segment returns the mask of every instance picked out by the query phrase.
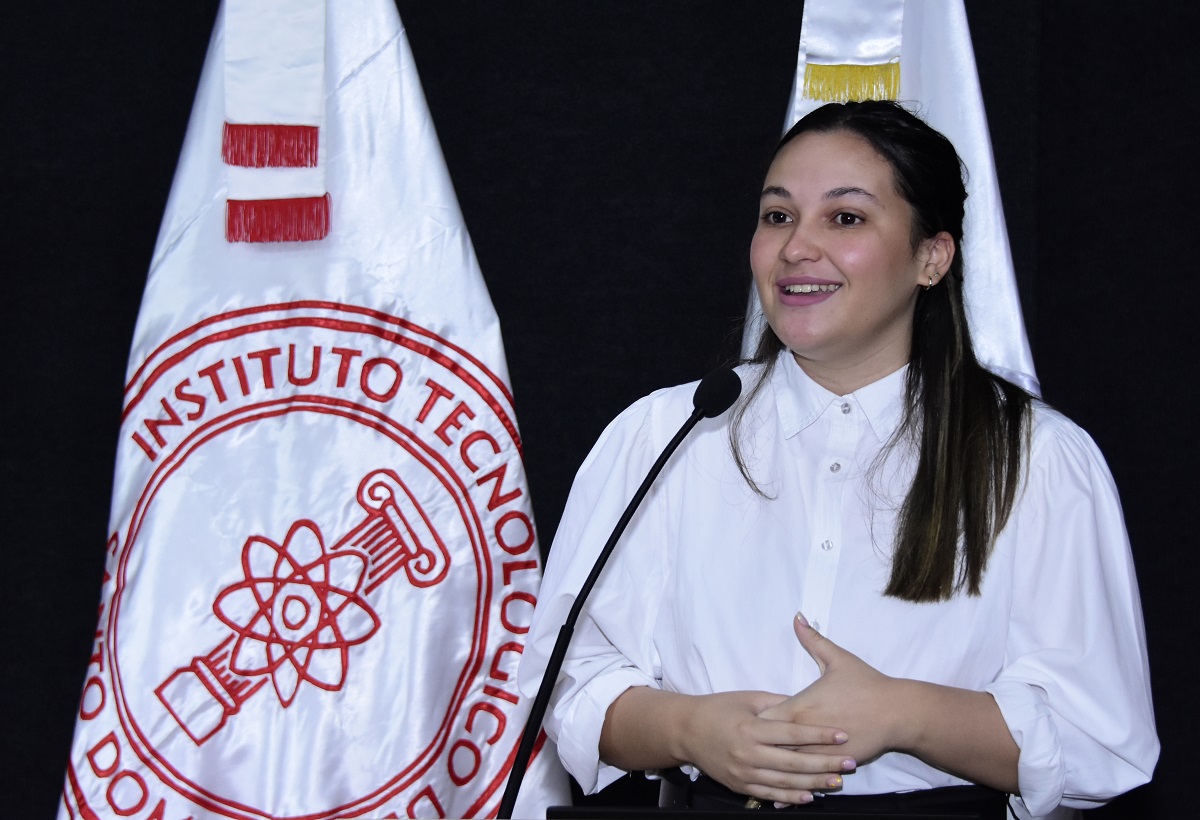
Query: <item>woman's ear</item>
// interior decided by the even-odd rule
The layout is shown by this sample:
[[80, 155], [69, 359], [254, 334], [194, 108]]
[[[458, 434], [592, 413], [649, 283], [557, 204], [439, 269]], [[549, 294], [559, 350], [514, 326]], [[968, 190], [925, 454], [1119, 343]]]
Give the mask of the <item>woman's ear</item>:
[[930, 280], [935, 284], [949, 271], [956, 252], [955, 242], [947, 231], [942, 231], [922, 241], [920, 253], [923, 257], [923, 263], [919, 272], [919, 280], [917, 284], [926, 287], [930, 286]]

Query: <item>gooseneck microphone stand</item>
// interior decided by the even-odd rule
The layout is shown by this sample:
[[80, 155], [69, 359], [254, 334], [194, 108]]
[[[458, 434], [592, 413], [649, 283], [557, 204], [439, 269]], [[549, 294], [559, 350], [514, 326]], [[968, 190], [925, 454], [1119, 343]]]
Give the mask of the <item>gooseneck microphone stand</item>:
[[741, 391], [741, 380], [731, 368], [721, 368], [708, 373], [698, 386], [693, 397], [694, 410], [652, 466], [616, 525], [579, 592], [559, 633], [530, 712], [499, 808], [498, 819], [507, 820], [511, 818], [521, 783], [526, 771], [569, 643], [585, 602], [622, 534], [652, 484], [676, 449], [701, 419], [719, 416], [734, 403]]

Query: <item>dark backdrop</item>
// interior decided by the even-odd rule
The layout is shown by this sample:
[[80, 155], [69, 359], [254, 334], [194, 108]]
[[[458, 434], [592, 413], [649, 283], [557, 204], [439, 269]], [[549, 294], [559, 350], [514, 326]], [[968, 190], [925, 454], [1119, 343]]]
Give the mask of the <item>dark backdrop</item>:
[[[503, 327], [539, 530], [550, 542], [574, 471], [605, 423], [629, 402], [657, 387], [694, 379], [736, 348], [730, 330], [742, 311], [757, 187], [786, 106], [800, 28], [801, 3], [401, 2], [400, 7], [450, 169]], [[216, 2], [103, 4], [68, 1], [8, 6], [1, 34], [9, 94], [3, 109], [3, 212], [10, 257], [5, 266], [2, 490], [6, 644], [3, 654], [7, 816], [50, 817], [61, 783], [95, 619], [126, 355], [142, 287], [216, 10]], [[1100, 811], [1107, 817], [1181, 818], [1196, 759], [1190, 743], [1197, 724], [1191, 685], [1197, 657], [1193, 611], [1196, 540], [1188, 520], [1197, 448], [1184, 421], [1196, 418], [1197, 285], [1190, 251], [1200, 220], [1189, 100], [1194, 98], [1195, 71], [1187, 68], [1191, 3], [1110, 4], [967, 0], [1029, 331], [1046, 397], [1094, 434], [1121, 488], [1143, 593], [1163, 754], [1154, 782]], [[645, 793], [635, 782], [619, 784], [622, 800]]]

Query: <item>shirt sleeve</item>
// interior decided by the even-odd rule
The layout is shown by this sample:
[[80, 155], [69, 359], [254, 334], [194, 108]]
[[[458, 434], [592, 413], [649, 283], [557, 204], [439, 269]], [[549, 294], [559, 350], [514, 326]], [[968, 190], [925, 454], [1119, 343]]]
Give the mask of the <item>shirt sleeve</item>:
[[[598, 760], [600, 732], [608, 708], [624, 690], [636, 686], [658, 686], [661, 673], [652, 635], [665, 571], [665, 537], [655, 497], [661, 490], [653, 487], [629, 525], [582, 611], [550, 702], [550, 709], [544, 725], [548, 735], [556, 741], [561, 761], [587, 794], [611, 783], [626, 772]], [[636, 403], [610, 424], [578, 471], [548, 559], [530, 634], [518, 674], [521, 691], [529, 697], [535, 695], [559, 630], [606, 540], [657, 456], [651, 428], [655, 393]]]
[[1004, 670], [989, 687], [1019, 748], [1018, 774], [1021, 806], [1031, 816], [1048, 814], [1056, 807], [1092, 808], [1149, 780], [1160, 751], [1154, 725], [1143, 619], [1128, 539], [1114, 482], [1099, 450], [1087, 434], [1055, 412], [1038, 409], [1025, 488], [1008, 528], [1015, 553], [1014, 588]]

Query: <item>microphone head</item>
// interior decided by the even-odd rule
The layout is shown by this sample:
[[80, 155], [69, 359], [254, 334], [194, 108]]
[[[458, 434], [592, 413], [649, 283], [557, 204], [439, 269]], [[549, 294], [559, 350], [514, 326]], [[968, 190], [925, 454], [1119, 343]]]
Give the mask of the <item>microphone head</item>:
[[705, 417], [710, 418], [718, 416], [725, 412], [738, 398], [742, 387], [740, 379], [732, 368], [722, 367], [712, 371], [703, 378], [696, 389], [693, 399], [694, 409]]

